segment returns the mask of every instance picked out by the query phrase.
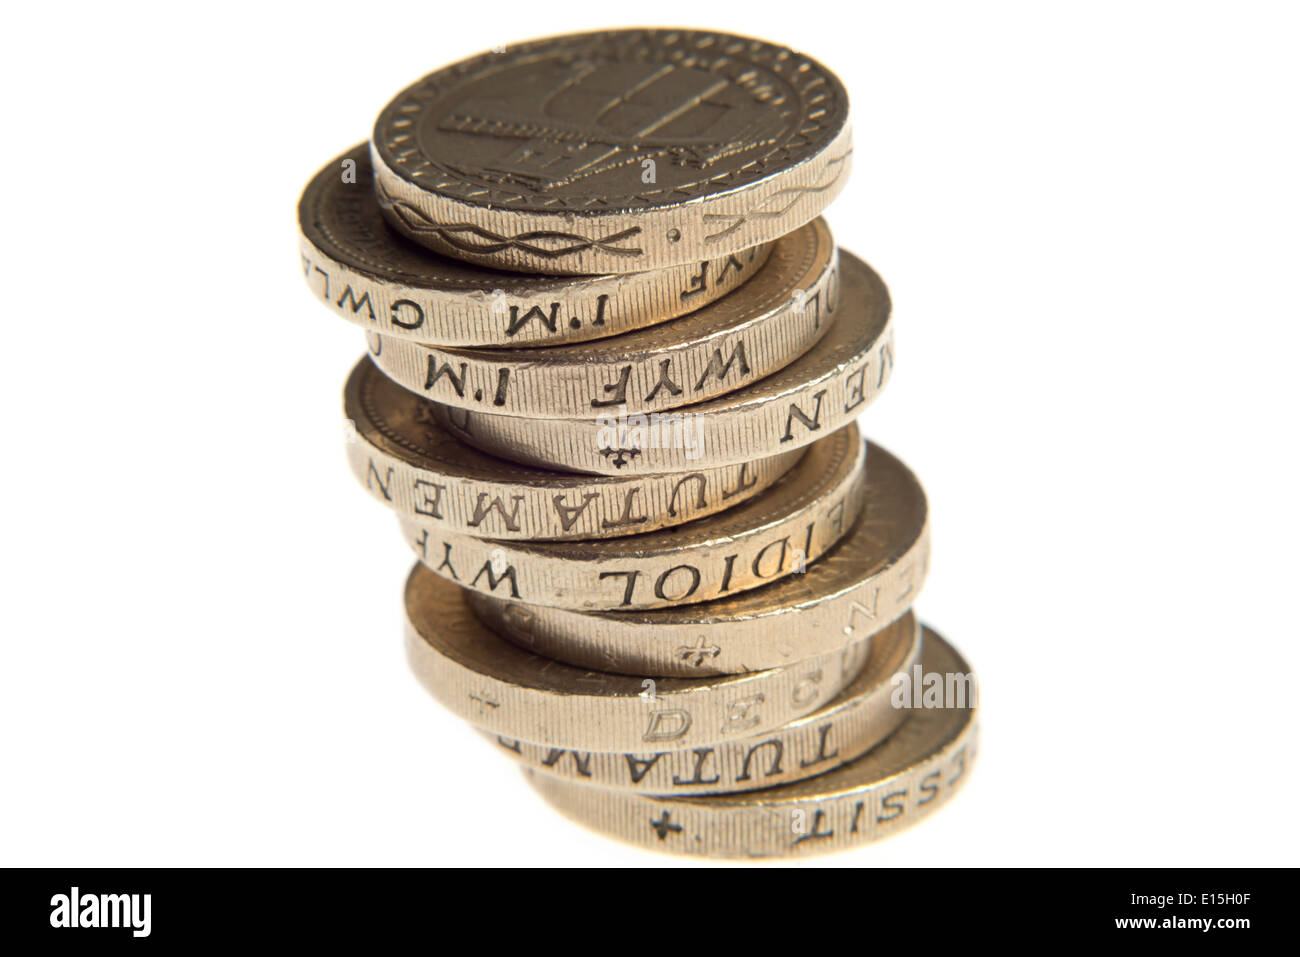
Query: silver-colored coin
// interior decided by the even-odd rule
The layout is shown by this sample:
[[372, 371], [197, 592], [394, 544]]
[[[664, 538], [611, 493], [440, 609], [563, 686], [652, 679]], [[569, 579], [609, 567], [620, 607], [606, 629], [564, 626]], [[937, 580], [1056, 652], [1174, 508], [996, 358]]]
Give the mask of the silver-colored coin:
[[577, 666], [629, 674], [685, 676], [738, 673], [777, 667], [830, 650], [884, 628], [904, 614], [917, 598], [928, 571], [929, 545], [927, 506], [923, 488], [903, 463], [878, 446], [868, 444], [861, 515], [843, 538], [801, 573], [734, 596], [701, 603], [642, 611], [575, 611], [508, 600], [494, 594], [473, 591], [466, 598], [472, 608], [492, 629], [531, 651]]
[[631, 790], [646, 794], [715, 794], [768, 788], [817, 775], [856, 758], [888, 737], [907, 715], [893, 704], [894, 675], [907, 673], [920, 656], [921, 634], [917, 620], [910, 613], [871, 637], [871, 650], [859, 674], [836, 698], [814, 712], [766, 734], [683, 751], [643, 750], [621, 753], [580, 751], [520, 741], [497, 735], [493, 738], [510, 756], [536, 772], [589, 786]]
[[606, 541], [527, 542], [486, 540], [400, 517], [401, 530], [425, 566], [466, 588], [536, 604], [581, 609], [643, 609], [698, 602], [740, 593], [805, 569], [844, 536], [859, 513], [863, 499], [865, 447], [855, 426], [850, 425], [814, 444], [791, 470], [763, 493], [738, 506], [688, 524]]
[[649, 272], [560, 278], [498, 271], [438, 255], [403, 238], [385, 223], [376, 199], [368, 144], [363, 144], [331, 162], [312, 179], [302, 195], [298, 209], [302, 272], [311, 289], [342, 317], [383, 336], [446, 346], [517, 348], [594, 340], [648, 327], [704, 307], [743, 284], [762, 267], [771, 249], [768, 244]]
[[637, 534], [686, 523], [747, 501], [771, 486], [799, 460], [804, 450], [791, 450], [775, 457], [725, 467], [649, 476], [594, 476], [555, 472], [524, 466], [478, 451], [444, 430], [432, 415], [429, 403], [392, 382], [363, 357], [351, 374], [344, 392], [344, 413], [350, 426], [346, 450], [353, 473], [372, 495], [399, 514], [419, 519], [426, 526], [501, 540], [556, 540], [606, 538]]
[[889, 298], [883, 282], [867, 265], [841, 250], [838, 300], [825, 306], [835, 317], [828, 332], [805, 354], [775, 374], [719, 398], [663, 412], [620, 414], [615, 410], [582, 419], [540, 419], [467, 410], [435, 404], [439, 420], [459, 437], [485, 451], [542, 467], [596, 474], [645, 474], [737, 463], [806, 444], [858, 417], [883, 388], [894, 366]]
[[839, 695], [863, 667], [870, 649], [870, 637], [850, 647], [784, 668], [746, 675], [695, 679], [643, 679], [574, 668], [530, 653], [495, 635], [474, 616], [463, 600], [463, 590], [417, 563], [406, 584], [407, 656], [418, 679], [435, 698], [475, 726], [511, 738], [560, 748], [617, 752], [649, 747], [675, 749], [697, 747], [770, 731], [812, 711]]
[[[947, 802], [967, 778], [976, 757], [978, 729], [974, 704], [930, 708], [914, 702], [902, 726], [881, 744], [855, 760], [816, 777], [758, 791], [704, 796], [653, 796], [593, 787], [529, 771], [529, 780], [549, 803], [576, 821], [605, 834], [655, 850], [718, 857], [799, 856], [840, 850], [869, 842], [911, 826]], [[971, 677], [970, 668], [953, 649], [928, 627], [924, 633], [920, 668], [926, 674]]]
[[847, 95], [835, 76], [808, 56], [757, 40], [708, 31], [628, 29], [545, 38], [461, 61], [425, 77], [398, 95], [379, 115], [372, 138], [377, 194], [392, 225], [423, 245], [462, 259], [509, 269], [568, 274], [639, 271], [704, 259], [770, 241], [817, 217], [847, 180], [851, 150]]
[[704, 401], [762, 379], [800, 357], [824, 335], [830, 322], [825, 303], [835, 301], [836, 251], [830, 231], [821, 218], [778, 240], [760, 273], [735, 292], [682, 318], [623, 335], [569, 346], [504, 350], [471, 350], [432, 347], [406, 340], [372, 336], [370, 345], [375, 364], [403, 387], [446, 405], [528, 417], [583, 417], [610, 411], [634, 413], [666, 409]]

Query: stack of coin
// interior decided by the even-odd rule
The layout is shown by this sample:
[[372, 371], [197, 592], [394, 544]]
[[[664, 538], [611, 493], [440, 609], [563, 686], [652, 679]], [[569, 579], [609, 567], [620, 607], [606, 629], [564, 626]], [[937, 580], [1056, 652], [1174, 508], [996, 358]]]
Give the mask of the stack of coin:
[[796, 855], [865, 843], [921, 818], [950, 796], [975, 756], [976, 725], [970, 668], [910, 611], [928, 567], [928, 507], [920, 484], [896, 457], [861, 438], [856, 421], [894, 368], [889, 293], [864, 262], [837, 248], [821, 213], [846, 183], [852, 151], [847, 96], [838, 79], [814, 59], [768, 42], [711, 32], [633, 29], [548, 38], [483, 54], [431, 73], [399, 94], [380, 114], [370, 140], [330, 162], [307, 186], [299, 206], [303, 276], [332, 309], [367, 329], [368, 350], [344, 389], [351, 466], [363, 486], [394, 511], [418, 561], [405, 586], [409, 658], [419, 680], [445, 705], [484, 732], [553, 806], [596, 829], [654, 849], [722, 856]]

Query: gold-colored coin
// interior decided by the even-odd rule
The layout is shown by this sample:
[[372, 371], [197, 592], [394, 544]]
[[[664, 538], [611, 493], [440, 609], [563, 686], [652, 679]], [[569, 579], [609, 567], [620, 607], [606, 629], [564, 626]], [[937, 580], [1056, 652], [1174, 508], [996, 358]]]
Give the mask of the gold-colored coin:
[[415, 517], [428, 526], [501, 540], [555, 540], [601, 538], [643, 533], [688, 522], [744, 502], [768, 488], [798, 461], [804, 450], [792, 450], [770, 458], [683, 473], [642, 476], [596, 476], [557, 472], [520, 465], [476, 450], [447, 432], [433, 417], [428, 402], [392, 382], [363, 357], [352, 372], [344, 391], [344, 412], [352, 427], [346, 453], [355, 476], [374, 496], [400, 514]]
[[730, 464], [804, 445], [856, 418], [884, 387], [893, 365], [889, 298], [883, 282], [864, 262], [841, 251], [837, 300], [826, 304], [826, 312], [836, 314], [829, 330], [808, 352], [783, 369], [755, 383], [718, 398], [664, 412], [621, 414], [615, 410], [583, 419], [539, 419], [454, 408], [437, 403], [438, 418], [455, 434], [485, 451], [543, 467], [599, 474], [642, 474]]
[[304, 191], [298, 208], [302, 273], [311, 289], [341, 316], [373, 332], [423, 343], [484, 348], [552, 345], [598, 339], [648, 327], [699, 309], [742, 285], [762, 267], [770, 251], [770, 243], [726, 254], [710, 253], [691, 262], [659, 270], [565, 278], [498, 271], [431, 252], [398, 235], [384, 221], [372, 187], [373, 175], [368, 144], [362, 144], [334, 160], [315, 176]]
[[515, 739], [561, 748], [614, 752], [648, 748], [688, 749], [770, 731], [814, 710], [837, 696], [861, 670], [870, 649], [870, 638], [844, 649], [784, 668], [744, 675], [698, 679], [642, 679], [575, 668], [529, 653], [494, 634], [476, 618], [465, 603], [462, 589], [417, 564], [406, 583], [407, 655], [418, 679], [443, 705], [480, 728]]
[[370, 349], [376, 365], [399, 384], [427, 398], [452, 406], [529, 417], [583, 417], [611, 409], [633, 413], [672, 408], [706, 400], [767, 377], [805, 353], [829, 329], [830, 317], [826, 304], [835, 301], [836, 249], [826, 222], [820, 219], [779, 240], [762, 270], [739, 290], [684, 317], [625, 335], [568, 346], [503, 350], [477, 350], [437, 348], [403, 339], [371, 336]]
[[417, 242], [467, 260], [513, 269], [566, 274], [633, 271], [664, 267], [774, 239], [817, 217], [846, 182], [852, 148], [847, 95], [833, 72], [795, 51], [752, 38], [708, 31], [636, 28], [542, 38], [444, 66], [401, 92], [381, 113], [371, 135], [378, 196], [393, 226]]
[[763, 493], [736, 507], [684, 525], [608, 541], [527, 542], [486, 540], [400, 516], [401, 529], [425, 566], [465, 587], [535, 604], [581, 609], [640, 609], [698, 602], [742, 592], [804, 569], [842, 537], [859, 514], [863, 498], [865, 447], [855, 425], [849, 425], [811, 446], [796, 465]]
[[647, 794], [710, 794], [762, 789], [811, 777], [853, 760], [886, 738], [896, 729], [907, 713], [891, 703], [894, 675], [908, 672], [920, 655], [921, 633], [916, 618], [909, 613], [871, 638], [871, 649], [864, 667], [838, 697], [814, 712], [764, 735], [681, 751], [642, 750], [620, 753], [578, 751], [514, 740], [498, 735], [494, 739], [508, 754], [536, 772], [589, 786], [631, 790]]
[[466, 597], [475, 612], [498, 633], [536, 653], [578, 666], [628, 674], [688, 676], [737, 673], [780, 666], [827, 651], [881, 629], [904, 614], [917, 597], [928, 570], [929, 544], [926, 497], [918, 481], [903, 463], [879, 447], [868, 443], [862, 511], [852, 529], [804, 572], [732, 597], [683, 606], [640, 611], [583, 612], [523, 603], [476, 591]]
[[[946, 802], [966, 780], [976, 756], [978, 729], [974, 704], [930, 708], [914, 701], [901, 727], [884, 742], [857, 759], [819, 776], [763, 790], [723, 795], [656, 797], [588, 786], [529, 771], [529, 780], [548, 802], [574, 820], [607, 835], [656, 850], [721, 857], [799, 856], [843, 849], [875, 840], [916, 823]], [[971, 675], [967, 663], [932, 630], [925, 629], [920, 667], [925, 674], [952, 675], [958, 680]]]

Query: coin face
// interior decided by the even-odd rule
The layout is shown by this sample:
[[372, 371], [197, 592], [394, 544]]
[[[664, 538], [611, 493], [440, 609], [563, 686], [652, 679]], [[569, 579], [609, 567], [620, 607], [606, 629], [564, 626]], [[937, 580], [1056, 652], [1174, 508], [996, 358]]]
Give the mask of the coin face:
[[771, 247], [767, 245], [651, 272], [561, 278], [500, 271], [441, 256], [402, 237], [386, 224], [376, 199], [368, 144], [362, 144], [332, 161], [313, 178], [302, 194], [298, 209], [302, 273], [310, 288], [341, 317], [387, 337], [431, 344], [491, 348], [548, 345], [599, 339], [643, 328], [703, 308], [742, 284], [763, 266]]
[[846, 180], [851, 150], [847, 95], [837, 78], [818, 62], [787, 48], [748, 38], [708, 31], [629, 29], [552, 37], [473, 57], [428, 75], [399, 94], [378, 116], [372, 139], [377, 195], [391, 223], [419, 243], [474, 261], [550, 273], [622, 272], [661, 267], [758, 244], [807, 222], [829, 203]]

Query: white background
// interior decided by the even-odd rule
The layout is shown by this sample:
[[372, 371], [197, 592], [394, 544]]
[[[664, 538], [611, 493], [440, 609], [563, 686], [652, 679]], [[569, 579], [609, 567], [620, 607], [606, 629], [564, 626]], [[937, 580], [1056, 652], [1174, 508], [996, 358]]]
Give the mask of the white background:
[[856, 148], [852, 181], [828, 214], [840, 242], [872, 263], [891, 286], [899, 331], [895, 379], [861, 424], [918, 471], [931, 497], [936, 551], [920, 608], [978, 667], [984, 711], [981, 757], [964, 793], [913, 831], [815, 864], [1295, 864], [1297, 691], [1295, 378], [1298, 308], [1297, 19], [1286, 6], [1249, 3], [536, 4], [494, 0], [482, 3], [87, 6], [26, 4], [9, 11], [3, 72], [4, 278], [3, 659], [0, 663], [0, 863], [50, 865], [429, 864], [682, 865], [590, 834], [544, 807], [507, 760], [423, 693], [403, 662], [399, 592], [410, 558], [391, 518], [354, 483], [342, 458], [341, 381], [362, 348], [362, 334], [312, 300], [298, 269], [293, 213], [299, 190], [321, 165], [368, 134], [376, 112], [401, 86], [452, 59], [531, 36], [631, 23], [710, 26], [762, 36], [813, 54], [840, 74], [853, 100]]

